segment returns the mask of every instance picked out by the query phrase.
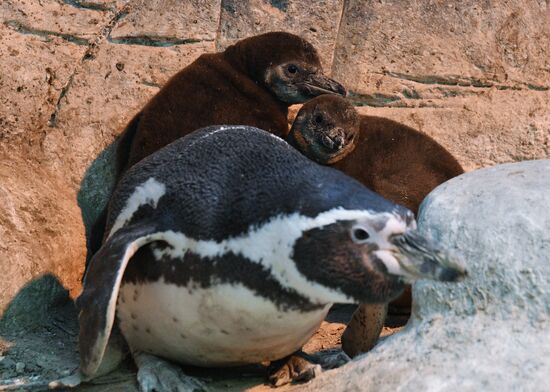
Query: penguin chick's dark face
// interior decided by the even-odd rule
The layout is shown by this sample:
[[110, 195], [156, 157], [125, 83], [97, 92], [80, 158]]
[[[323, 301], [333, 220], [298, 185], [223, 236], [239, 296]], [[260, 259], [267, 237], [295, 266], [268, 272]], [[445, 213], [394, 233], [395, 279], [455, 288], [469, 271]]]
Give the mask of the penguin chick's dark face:
[[380, 303], [388, 302], [400, 294], [405, 285], [422, 278], [444, 281], [458, 281], [466, 275], [465, 269], [415, 231], [416, 224], [410, 212], [404, 217], [393, 213], [376, 213], [362, 212], [362, 217], [351, 219], [340, 219], [326, 225], [304, 231], [293, 246], [293, 259], [299, 271], [309, 279], [330, 290], [341, 293], [345, 298], [339, 298], [337, 302]]
[[287, 104], [301, 103], [322, 94], [332, 94], [345, 95], [346, 91], [342, 85], [323, 75], [320, 59], [317, 51], [313, 45], [299, 36], [285, 32], [271, 32], [244, 39], [227, 48], [224, 53], [226, 59], [244, 72], [257, 83], [261, 84], [275, 95], [278, 100]]
[[346, 92], [345, 88], [337, 82], [325, 76], [322, 72], [320, 64], [316, 63], [310, 63], [297, 60], [272, 65], [268, 67], [265, 76], [265, 85], [276, 95], [278, 99], [286, 103], [291, 104], [300, 103], [317, 96], [324, 94], [335, 94], [345, 96]]
[[309, 101], [301, 108], [294, 121], [287, 141], [307, 157], [321, 164], [333, 164], [348, 155], [355, 147], [360, 131], [360, 116], [351, 104], [344, 98], [333, 95], [323, 95]]

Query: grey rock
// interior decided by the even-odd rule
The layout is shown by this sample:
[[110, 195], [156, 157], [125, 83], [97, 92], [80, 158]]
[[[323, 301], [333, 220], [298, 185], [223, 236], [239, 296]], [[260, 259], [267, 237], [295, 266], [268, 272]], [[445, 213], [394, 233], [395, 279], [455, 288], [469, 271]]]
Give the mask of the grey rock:
[[500, 165], [470, 173], [447, 183], [429, 195], [422, 205], [418, 223], [433, 237], [450, 246], [468, 262], [471, 275], [466, 285], [445, 286], [422, 283], [415, 286], [416, 303], [418, 307], [417, 316], [423, 320], [437, 314], [451, 314], [457, 316], [475, 316], [479, 314], [505, 320], [523, 316], [533, 325], [550, 321], [550, 266], [548, 260], [550, 250], [550, 159]]
[[411, 319], [403, 331], [383, 341], [371, 351], [341, 369], [329, 372], [308, 385], [308, 390], [369, 390], [384, 391], [407, 390], [440, 391], [547, 391], [547, 378], [550, 371], [550, 342], [548, 338], [550, 323], [550, 216], [550, 159], [499, 165], [465, 174], [437, 187], [421, 205], [418, 228], [441, 242], [465, 262], [471, 275], [461, 284], [448, 284], [423, 281], [413, 285], [414, 306]]

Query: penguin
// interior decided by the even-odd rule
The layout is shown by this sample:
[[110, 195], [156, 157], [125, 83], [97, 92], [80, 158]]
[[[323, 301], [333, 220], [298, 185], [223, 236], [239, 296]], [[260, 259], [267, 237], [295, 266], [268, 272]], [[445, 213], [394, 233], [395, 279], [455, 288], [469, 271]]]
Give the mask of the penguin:
[[[118, 179], [123, 171], [156, 150], [197, 129], [207, 126], [224, 124], [249, 125], [264, 129], [280, 137], [285, 137], [288, 132], [288, 106], [305, 101], [321, 94], [333, 94], [346, 95], [346, 90], [342, 85], [324, 75], [318, 53], [312, 44], [297, 35], [284, 32], [271, 32], [241, 40], [219, 53], [204, 54], [171, 78], [160, 90], [131, 120], [119, 138], [116, 155]], [[89, 258], [100, 247], [104, 234], [106, 210], [91, 229]]]
[[371, 116], [359, 116], [352, 104], [344, 98], [326, 95], [312, 99], [302, 106], [295, 119], [288, 136], [287, 141], [312, 160], [335, 168], [356, 179], [372, 190], [395, 203], [405, 206], [416, 214], [422, 201], [435, 187], [448, 180], [464, 173], [463, 168], [452, 154], [430, 137], [412, 128], [386, 118]]
[[[328, 165], [354, 178], [370, 189], [395, 203], [402, 205], [416, 214], [422, 201], [434, 188], [452, 178], [464, 173], [462, 166], [446, 149], [430, 137], [410, 127], [382, 117], [359, 115], [351, 103], [347, 99], [325, 95], [313, 99], [304, 104], [296, 116], [288, 136], [287, 141], [309, 158], [321, 164]], [[380, 306], [372, 306], [367, 309], [359, 309], [348, 326], [342, 338], [344, 351], [351, 356], [367, 351], [374, 346], [382, 327], [388, 308]], [[391, 314], [409, 315], [412, 302], [410, 287], [406, 287], [405, 293], [391, 303]], [[362, 313], [370, 315], [365, 323]]]
[[[245, 126], [215, 126], [196, 131], [155, 152], [129, 169], [120, 180], [110, 201], [105, 242], [92, 259], [85, 276], [83, 290], [77, 301], [79, 316], [80, 373], [83, 380], [94, 378], [102, 361], [115, 320], [132, 353], [138, 368], [138, 381], [143, 391], [200, 389], [200, 381], [187, 376], [177, 364], [184, 364], [206, 367], [226, 367], [270, 361], [294, 362], [292, 376], [295, 381], [315, 374], [299, 354], [299, 349], [315, 332], [333, 303], [385, 303], [399, 295], [407, 283], [423, 278], [452, 282], [462, 279], [466, 272], [462, 264], [416, 231], [416, 224], [412, 212], [383, 198], [340, 171], [314, 163], [278, 137], [257, 128]], [[282, 373], [280, 369], [273, 369], [273, 378]]]

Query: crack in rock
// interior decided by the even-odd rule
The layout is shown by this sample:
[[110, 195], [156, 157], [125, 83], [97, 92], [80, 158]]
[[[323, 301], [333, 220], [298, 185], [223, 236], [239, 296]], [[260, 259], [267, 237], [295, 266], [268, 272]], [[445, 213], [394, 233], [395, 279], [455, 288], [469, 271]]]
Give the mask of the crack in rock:
[[550, 86], [542, 86], [530, 84], [527, 84], [528, 89], [534, 90], [537, 91], [548, 91], [550, 90]]
[[16, 20], [9, 20], [4, 22], [4, 25], [11, 28], [19, 33], [29, 35], [34, 35], [50, 39], [50, 37], [57, 37], [69, 42], [73, 43], [77, 45], [87, 45], [89, 44], [88, 40], [74, 35], [63, 33], [46, 30], [37, 29], [27, 26], [20, 22]]
[[402, 100], [400, 96], [379, 93], [369, 94], [362, 94], [350, 91], [347, 97], [354, 106], [386, 107], [408, 107]]
[[142, 84], [149, 87], [161, 88], [162, 86], [160, 84], [150, 81], [142, 80], [141, 83]]
[[[411, 81], [422, 84], [466, 87], [485, 88], [495, 87], [500, 90], [524, 90], [520, 85], [509, 85], [497, 84], [493, 82], [484, 80], [456, 75], [441, 76], [435, 75], [412, 75], [390, 71], [385, 71], [379, 74], [403, 80]], [[521, 82], [519, 83], [527, 88], [527, 89], [537, 91], [546, 91], [550, 90], [550, 86], [536, 85], [529, 83]]]
[[[445, 108], [445, 106], [435, 104], [429, 99], [426, 101], [415, 92], [409, 97], [404, 90], [403, 94], [404, 98], [398, 95], [393, 95], [380, 93], [368, 94], [363, 94], [349, 91], [347, 98], [354, 106], [359, 107], [365, 106], [372, 107], [403, 108], [413, 108], [417, 109], [424, 108], [439, 108], [437, 109]], [[417, 101], [413, 104], [408, 104], [407, 100]]]
[[423, 84], [442, 85], [469, 87], [478, 87], [482, 88], [493, 87], [494, 83], [474, 78], [463, 77], [454, 75], [445, 76], [429, 75], [412, 75], [388, 71], [386, 71], [382, 74], [392, 77], [409, 81], [411, 81]]
[[342, 28], [342, 24], [346, 13], [346, 7], [348, 3], [346, 0], [342, 1], [342, 5], [338, 19], [338, 21], [335, 38], [334, 46], [331, 57], [331, 65], [330, 72], [331, 76], [335, 76], [336, 66], [336, 61], [335, 61], [339, 47], [340, 37]]
[[120, 37], [114, 38], [109, 36], [108, 41], [115, 44], [138, 45], [153, 47], [166, 47], [191, 44], [203, 42], [213, 42], [215, 39], [181, 39], [174, 37], [152, 36], [142, 35], [144, 36], [130, 36]]
[[62, 88], [56, 104], [54, 112], [50, 115], [50, 117], [48, 121], [48, 126], [51, 127], [55, 127], [57, 124], [57, 119], [58, 113], [60, 109], [62, 100], [66, 95], [69, 89], [73, 82], [74, 77], [76, 73], [76, 66], [75, 69], [70, 76], [67, 82]]
[[278, 9], [283, 12], [287, 12], [289, 4], [289, 1], [287, 0], [271, 0], [270, 2], [272, 6]]
[[[226, 9], [225, 4], [226, 6], [226, 0], [221, 0], [220, 3], [219, 17], [218, 19], [216, 32], [215, 43], [215, 47], [217, 52], [224, 50], [221, 46], [221, 40], [223, 16], [224, 9]], [[233, 13], [237, 12], [234, 9]], [[230, 11], [228, 10], [228, 12], [232, 12]]]
[[92, 42], [88, 43], [88, 47], [83, 56], [79, 59], [72, 72], [66, 84], [62, 88], [56, 104], [55, 108], [48, 121], [48, 127], [56, 127], [57, 123], [57, 119], [61, 106], [62, 100], [66, 95], [72, 84], [78, 68], [84, 61], [94, 58], [95, 52], [97, 52], [100, 41], [105, 38], [108, 37], [114, 27], [122, 18], [128, 14], [130, 5], [126, 4], [119, 10], [115, 14], [107, 24], [101, 29], [99, 33]]
[[83, 9], [98, 11], [113, 11], [114, 9], [113, 7], [105, 4], [98, 3], [94, 3], [78, 0], [63, 0], [63, 3], [67, 4], [76, 8]]

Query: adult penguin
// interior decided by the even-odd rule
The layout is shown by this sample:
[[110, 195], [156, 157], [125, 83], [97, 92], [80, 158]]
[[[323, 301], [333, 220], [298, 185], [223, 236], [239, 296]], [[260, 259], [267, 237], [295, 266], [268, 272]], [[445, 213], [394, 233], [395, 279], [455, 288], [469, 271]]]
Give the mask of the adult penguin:
[[201, 387], [197, 381], [187, 376], [173, 362], [206, 367], [233, 366], [284, 359], [294, 371], [287, 373], [274, 370], [273, 377], [286, 377], [286, 382], [315, 376], [314, 365], [307, 366], [297, 351], [314, 334], [333, 302], [385, 303], [400, 293], [405, 283], [424, 278], [442, 281], [458, 281], [466, 274], [464, 268], [418, 233], [412, 212], [388, 201], [341, 172], [312, 162], [279, 138], [251, 126], [207, 127], [178, 140], [141, 161], [125, 173], [111, 199], [106, 240], [90, 264], [79, 300], [81, 375], [88, 380], [98, 373], [115, 318], [138, 364], [138, 380], [143, 391], [190, 390]]
[[[172, 77], [160, 90], [132, 119], [122, 134], [117, 149], [117, 178], [129, 167], [165, 145], [197, 129], [207, 126], [224, 124], [247, 125], [260, 128], [282, 138], [288, 134], [288, 106], [305, 101], [321, 94], [334, 94], [345, 95], [346, 91], [342, 85], [324, 75], [318, 53], [312, 44], [297, 35], [284, 32], [271, 32], [241, 40], [220, 53], [203, 54], [199, 58]], [[91, 229], [88, 258], [99, 249], [104, 233], [106, 210]]]

